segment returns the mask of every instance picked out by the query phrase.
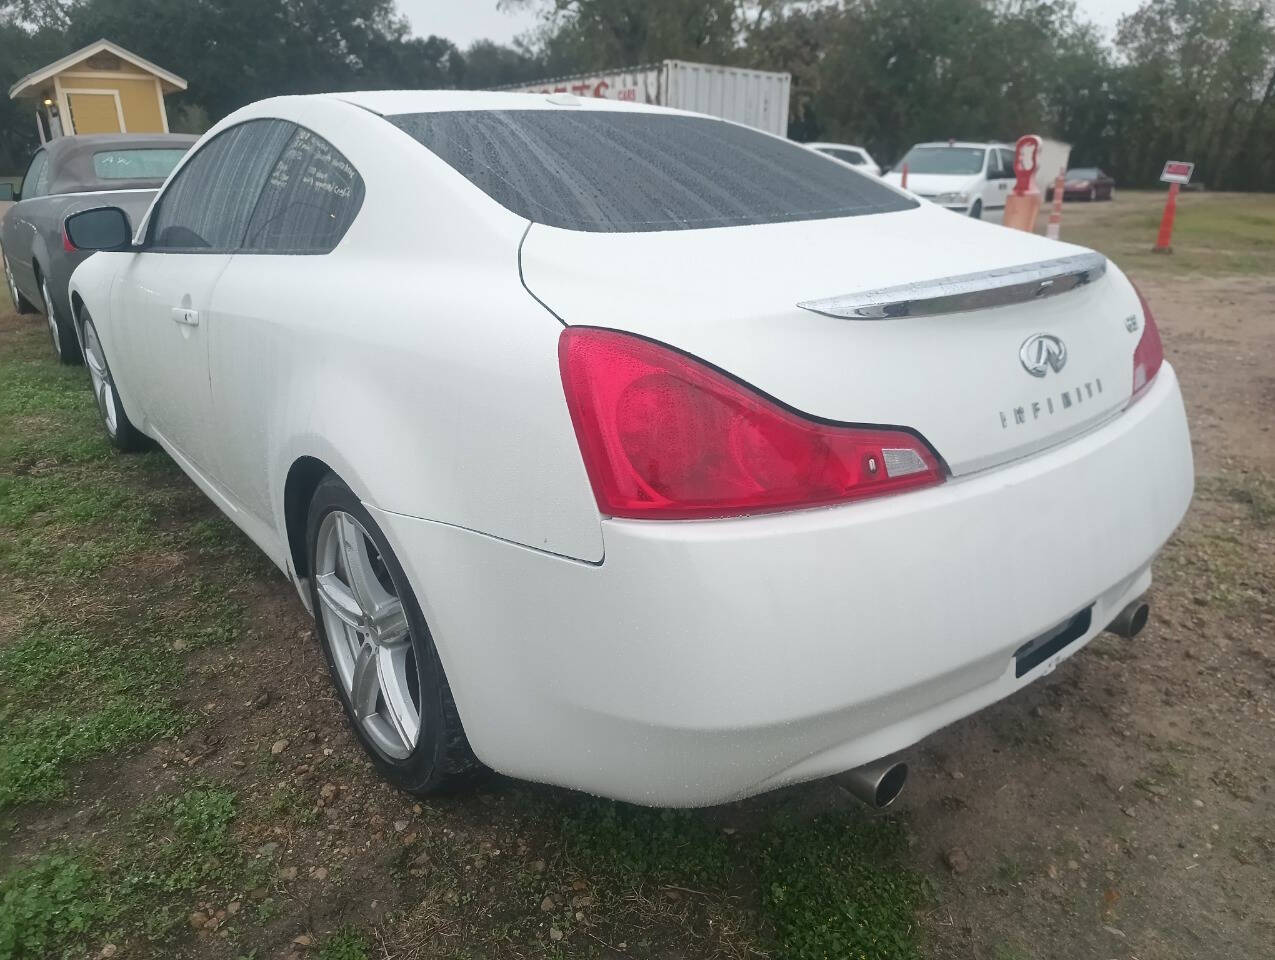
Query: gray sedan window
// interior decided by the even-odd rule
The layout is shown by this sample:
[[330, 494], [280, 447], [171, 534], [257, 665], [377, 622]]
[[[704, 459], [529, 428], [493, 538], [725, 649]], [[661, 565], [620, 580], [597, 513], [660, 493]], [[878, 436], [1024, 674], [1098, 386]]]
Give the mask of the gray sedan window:
[[916, 203], [881, 184], [818, 157], [805, 147], [734, 124], [708, 118], [652, 113], [587, 110], [512, 110], [426, 113], [386, 117], [508, 209], [532, 221], [575, 230], [599, 232], [661, 231], [855, 216], [911, 209]]
[[33, 159], [24, 178], [22, 188], [22, 199], [28, 199], [44, 195], [47, 190], [48, 176], [47, 162], [48, 158], [46, 151], [40, 150]]

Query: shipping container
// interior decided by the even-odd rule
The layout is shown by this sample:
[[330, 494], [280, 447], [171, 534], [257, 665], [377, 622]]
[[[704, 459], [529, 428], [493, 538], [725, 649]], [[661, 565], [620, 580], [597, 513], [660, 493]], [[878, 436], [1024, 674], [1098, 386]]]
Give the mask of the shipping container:
[[1052, 187], [1060, 172], [1065, 173], [1069, 166], [1071, 145], [1063, 142], [1042, 138], [1039, 160], [1035, 177], [1038, 188], [1042, 194]]
[[658, 64], [550, 79], [503, 89], [537, 93], [570, 93], [582, 97], [597, 97], [657, 105], [704, 113], [745, 124], [781, 136], [787, 135], [791, 74], [666, 59]]

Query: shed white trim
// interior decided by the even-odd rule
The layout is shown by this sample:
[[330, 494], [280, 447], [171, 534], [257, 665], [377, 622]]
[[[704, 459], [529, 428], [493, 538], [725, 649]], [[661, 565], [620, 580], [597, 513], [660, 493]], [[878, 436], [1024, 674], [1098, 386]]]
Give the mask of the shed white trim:
[[19, 79], [9, 90], [10, 99], [14, 99], [27, 92], [30, 88], [41, 84], [70, 67], [101, 52], [108, 52], [156, 77], [176, 90], [186, 90], [187, 80], [170, 72], [106, 39], [101, 39]]

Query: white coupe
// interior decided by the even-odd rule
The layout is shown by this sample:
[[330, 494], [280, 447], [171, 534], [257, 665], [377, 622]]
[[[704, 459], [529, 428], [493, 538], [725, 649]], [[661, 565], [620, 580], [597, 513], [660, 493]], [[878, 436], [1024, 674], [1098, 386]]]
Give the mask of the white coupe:
[[198, 141], [138, 224], [107, 207], [69, 217], [68, 242], [98, 252], [75, 270], [69, 293], [107, 432], [122, 450], [155, 440], [290, 578], [310, 611], [352, 726], [385, 777], [411, 792], [446, 786], [480, 767], [647, 804], [704, 806], [835, 773], [871, 803], [889, 802], [906, 776], [896, 755], [933, 731], [1023, 688], [1109, 627], [1130, 637], [1146, 618], [1152, 559], [1182, 518], [1193, 490], [1192, 460], [1182, 400], [1149, 308], [1118, 268], [1094, 252], [954, 216], [785, 140], [715, 118], [613, 101], [504, 93], [383, 92], [276, 98], [234, 112]]

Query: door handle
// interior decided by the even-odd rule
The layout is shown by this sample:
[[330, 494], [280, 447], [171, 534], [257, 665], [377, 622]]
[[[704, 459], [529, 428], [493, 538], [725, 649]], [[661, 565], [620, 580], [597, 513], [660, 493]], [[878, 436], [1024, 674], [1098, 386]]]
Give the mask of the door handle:
[[171, 319], [177, 323], [189, 326], [199, 326], [199, 311], [190, 308], [180, 307], [174, 307], [171, 311]]

